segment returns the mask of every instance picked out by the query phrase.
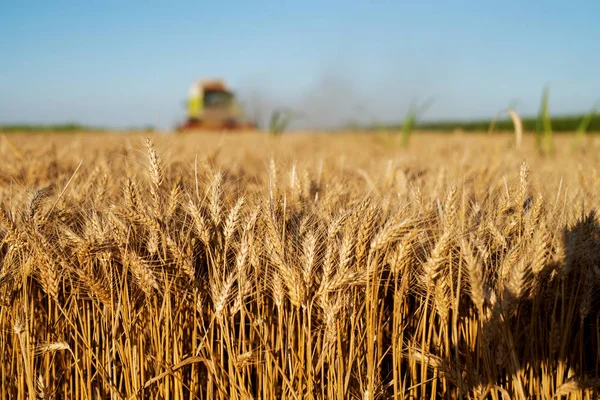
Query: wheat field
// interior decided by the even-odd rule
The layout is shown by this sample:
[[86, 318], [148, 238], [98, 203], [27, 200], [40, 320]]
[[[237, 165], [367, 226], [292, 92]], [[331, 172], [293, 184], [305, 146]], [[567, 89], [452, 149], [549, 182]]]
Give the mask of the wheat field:
[[600, 199], [600, 140], [591, 137], [582, 149], [572, 149], [568, 137], [556, 137], [556, 153], [550, 156], [534, 151], [534, 137], [524, 136], [522, 149], [516, 150], [509, 135], [441, 135], [417, 134], [405, 151], [395, 135], [292, 134], [273, 139], [265, 135], [4, 135], [0, 139], [0, 399], [460, 399], [597, 399], [600, 394], [600, 220], [596, 214]]

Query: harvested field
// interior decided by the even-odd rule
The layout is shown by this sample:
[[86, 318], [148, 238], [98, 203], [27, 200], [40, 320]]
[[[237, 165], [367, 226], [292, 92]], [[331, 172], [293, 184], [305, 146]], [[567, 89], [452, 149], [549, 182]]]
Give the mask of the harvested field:
[[298, 134], [272, 138], [265, 135], [7, 135], [0, 137], [0, 330], [0, 399], [125, 399], [398, 399], [442, 398], [491, 399], [554, 398], [597, 399], [600, 393], [600, 218], [596, 215], [600, 201], [600, 138], [589, 137], [584, 149], [572, 149], [570, 135], [555, 137], [556, 154], [543, 156], [534, 150], [534, 137], [525, 135], [522, 150], [513, 149], [511, 135], [417, 133], [405, 151], [396, 136]]

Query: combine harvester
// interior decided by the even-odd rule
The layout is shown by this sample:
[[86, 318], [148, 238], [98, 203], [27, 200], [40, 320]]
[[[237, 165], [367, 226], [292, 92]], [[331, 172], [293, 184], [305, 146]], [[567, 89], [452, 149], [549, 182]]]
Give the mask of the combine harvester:
[[201, 80], [196, 82], [191, 86], [187, 103], [187, 119], [184, 123], [177, 126], [176, 131], [179, 132], [202, 131], [254, 131], [257, 129], [255, 121], [250, 120], [246, 115], [235, 95], [222, 80], [217, 79], [215, 80]]

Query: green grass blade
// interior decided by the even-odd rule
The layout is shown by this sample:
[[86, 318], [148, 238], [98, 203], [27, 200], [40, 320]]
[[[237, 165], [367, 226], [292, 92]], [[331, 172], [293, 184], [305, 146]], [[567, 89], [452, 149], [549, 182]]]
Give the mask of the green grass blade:
[[589, 126], [594, 117], [596, 116], [598, 107], [600, 106], [600, 101], [599, 101], [594, 104], [594, 105], [589, 111], [583, 118], [576, 131], [577, 135], [581, 135], [582, 136], [586, 133]]
[[412, 101], [409, 107], [409, 109], [402, 125], [402, 147], [407, 148], [410, 136], [416, 125], [418, 119], [432, 104], [434, 100], [430, 98], [420, 105], [421, 106], [417, 105], [415, 100]]
[[554, 151], [552, 133], [552, 126], [551, 117], [549, 109], [549, 87], [546, 85], [543, 90], [540, 109], [536, 126], [536, 148], [540, 151], [544, 151], [543, 146], [545, 143], [547, 152], [551, 155]]

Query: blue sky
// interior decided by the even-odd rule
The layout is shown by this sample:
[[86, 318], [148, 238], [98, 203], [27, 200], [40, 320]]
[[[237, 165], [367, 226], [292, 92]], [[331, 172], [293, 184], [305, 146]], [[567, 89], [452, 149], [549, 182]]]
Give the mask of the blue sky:
[[307, 124], [324, 125], [355, 119], [366, 121], [402, 120], [412, 98], [423, 100], [432, 97], [436, 100], [425, 116], [430, 119], [490, 117], [516, 100], [519, 112], [536, 114], [543, 85], [550, 84], [550, 106], [554, 114], [585, 111], [600, 97], [599, 1], [423, 1], [278, 1], [228, 2], [48, 1], [17, 2], [0, 0], [0, 123], [52, 123], [68, 121], [115, 127], [154, 125], [169, 128], [184, 117], [184, 100], [191, 82], [201, 77], [223, 77], [235, 88], [250, 112], [265, 116], [275, 107], [287, 106], [305, 113]]

